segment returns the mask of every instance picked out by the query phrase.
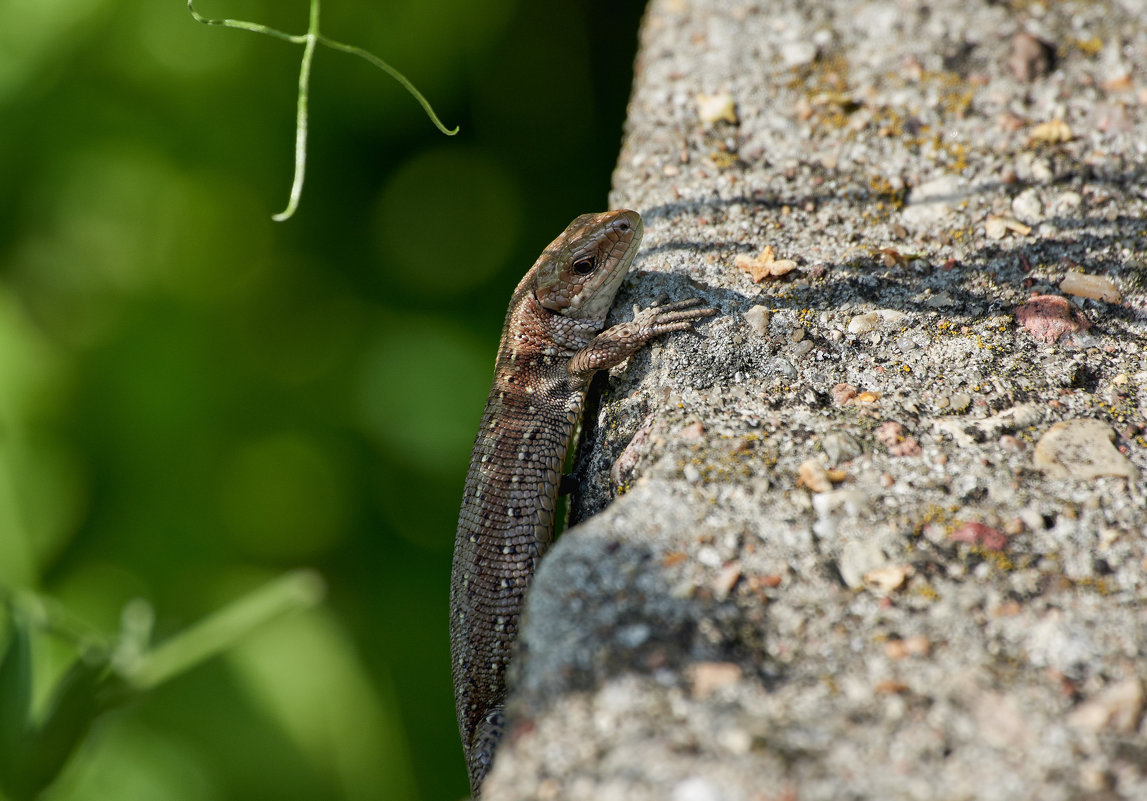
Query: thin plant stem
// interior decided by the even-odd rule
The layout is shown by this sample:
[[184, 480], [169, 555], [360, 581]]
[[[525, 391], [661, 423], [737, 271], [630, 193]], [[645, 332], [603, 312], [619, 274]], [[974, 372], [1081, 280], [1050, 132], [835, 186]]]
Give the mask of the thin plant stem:
[[315, 48], [319, 33], [319, 0], [312, 0], [307, 34], [299, 74], [296, 125], [295, 169], [287, 207], [281, 212], [272, 216], [273, 221], [281, 222], [290, 218], [296, 210], [300, 199], [304, 181], [306, 162], [306, 144], [308, 128], [308, 101], [310, 72]]
[[432, 108], [429, 102], [402, 73], [369, 51], [328, 38], [320, 34], [319, 13], [320, 0], [310, 0], [310, 12], [307, 34], [293, 35], [256, 23], [241, 20], [205, 18], [194, 9], [194, 0], [188, 0], [188, 9], [193, 19], [203, 24], [230, 28], [263, 34], [294, 44], [304, 44], [304, 50], [300, 66], [296, 121], [295, 169], [287, 208], [271, 217], [276, 221], [285, 221], [293, 215], [299, 203], [304, 181], [306, 161], [306, 145], [308, 125], [308, 99], [310, 74], [315, 48], [317, 44], [361, 58], [389, 75], [414, 97], [435, 126], [445, 135], [452, 136], [459, 132], [457, 125], [452, 129], [446, 128]]
[[323, 598], [324, 586], [322, 579], [314, 571], [298, 570], [274, 580], [216, 612], [146, 653], [123, 679], [135, 691], [144, 691], [155, 687], [237, 644], [267, 622], [286, 613], [315, 606]]

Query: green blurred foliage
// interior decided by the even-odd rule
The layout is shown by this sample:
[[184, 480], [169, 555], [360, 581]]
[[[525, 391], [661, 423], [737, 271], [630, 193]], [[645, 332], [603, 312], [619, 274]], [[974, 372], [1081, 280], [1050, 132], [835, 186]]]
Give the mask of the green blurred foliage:
[[[488, 385], [504, 308], [514, 286], [545, 244], [577, 213], [603, 209], [629, 87], [640, 3], [406, 0], [382, 3], [323, 0], [323, 33], [374, 52], [410, 77], [459, 136], [443, 138], [399, 85], [360, 60], [319, 48], [312, 76], [308, 174], [300, 211], [285, 225], [269, 220], [285, 203], [292, 170], [298, 47], [249, 33], [197, 25], [179, 0], [6, 0], [0, 40], [0, 583], [55, 599], [84, 625], [111, 634], [133, 597], [152, 602], [160, 641], [289, 567], [315, 566], [329, 582], [329, 600], [319, 609], [274, 622], [227, 655], [102, 718], [47, 798], [57, 801], [276, 799], [458, 799], [466, 789], [451, 697], [446, 610], [452, 539], [466, 462]], [[307, 0], [198, 0], [203, 15], [252, 20], [295, 33], [306, 29]], [[77, 652], [65, 636], [32, 631], [33, 706], [41, 710]], [[0, 642], [12, 628], [0, 611]]]

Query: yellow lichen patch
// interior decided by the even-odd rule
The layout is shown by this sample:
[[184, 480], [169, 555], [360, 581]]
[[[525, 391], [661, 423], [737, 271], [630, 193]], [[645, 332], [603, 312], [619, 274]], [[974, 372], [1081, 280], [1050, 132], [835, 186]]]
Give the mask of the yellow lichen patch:
[[938, 526], [944, 529], [946, 533], [954, 528], [953, 516], [958, 507], [945, 508], [934, 504], [929, 504], [913, 528], [913, 536], [922, 536], [925, 527]]
[[736, 164], [738, 160], [737, 154], [717, 151], [711, 154], [709, 158], [718, 169], [724, 170]]
[[872, 122], [876, 125], [878, 137], [901, 137], [904, 133], [904, 117], [895, 109], [888, 107], [880, 107], [872, 110]]
[[869, 177], [869, 187], [872, 194], [875, 198], [885, 201], [895, 209], [899, 209], [904, 205], [907, 192], [907, 188], [903, 186], [897, 190], [886, 177], [879, 175]]
[[946, 70], [935, 72], [922, 72], [920, 78], [921, 82], [930, 82], [936, 85], [939, 89], [941, 109], [947, 114], [958, 117], [964, 117], [975, 95], [975, 91], [961, 75]]
[[1080, 39], [1070, 39], [1069, 43], [1082, 53], [1088, 56], [1094, 56], [1101, 52], [1103, 45], [1102, 40], [1096, 36]]
[[990, 549], [982, 545], [974, 545], [968, 550], [969, 555], [980, 557], [986, 562], [993, 565], [996, 569], [1002, 572], [1010, 572], [1016, 569], [1016, 565], [1008, 555], [1004, 551]]
[[952, 159], [946, 166], [949, 171], [955, 173], [962, 173], [969, 166], [968, 157], [968, 151], [965, 145], [958, 143], [949, 143], [944, 146]]
[[1109, 581], [1102, 577], [1086, 577], [1078, 580], [1074, 582], [1074, 586], [1081, 589], [1091, 589], [1101, 595], [1109, 595], [1114, 591]]

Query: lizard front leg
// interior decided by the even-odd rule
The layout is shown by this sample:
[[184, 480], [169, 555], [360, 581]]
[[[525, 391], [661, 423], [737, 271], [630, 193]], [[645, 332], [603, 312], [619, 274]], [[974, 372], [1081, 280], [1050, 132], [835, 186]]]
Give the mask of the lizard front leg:
[[703, 301], [699, 298], [688, 299], [662, 305], [655, 304], [643, 311], [636, 308], [633, 321], [616, 325], [600, 333], [587, 345], [572, 356], [568, 367], [571, 374], [587, 376], [597, 370], [612, 368], [625, 360], [656, 336], [666, 333], [691, 329], [693, 320], [715, 314], [717, 310], [710, 308], [692, 308]]

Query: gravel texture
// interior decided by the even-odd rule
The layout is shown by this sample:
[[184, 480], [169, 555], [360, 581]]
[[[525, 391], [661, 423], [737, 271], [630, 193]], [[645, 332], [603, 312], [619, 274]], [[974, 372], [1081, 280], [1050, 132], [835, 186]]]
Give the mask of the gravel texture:
[[570, 529], [544, 561], [528, 602], [510, 706], [511, 729], [483, 795], [498, 799], [745, 801], [789, 799], [1147, 799], [1147, 45], [1147, 8], [1143, 2], [741, 2], [653, 0], [643, 27], [636, 82], [610, 206], [637, 208], [646, 220], [646, 242], [614, 315], [658, 297], [700, 295], [721, 311], [690, 334], [669, 336], [602, 380], [585, 422]]

